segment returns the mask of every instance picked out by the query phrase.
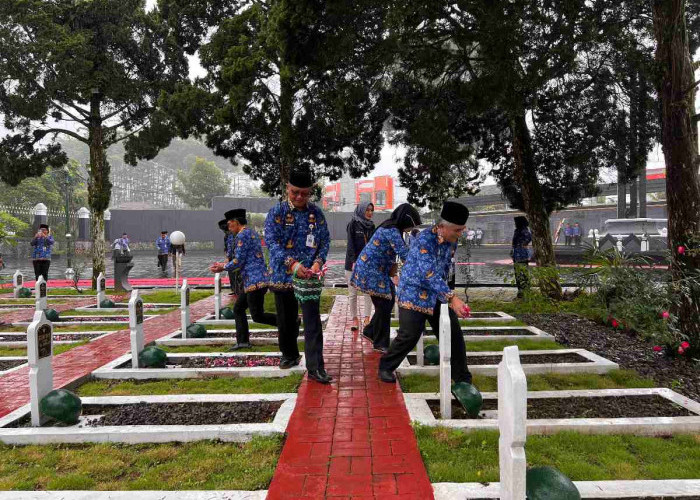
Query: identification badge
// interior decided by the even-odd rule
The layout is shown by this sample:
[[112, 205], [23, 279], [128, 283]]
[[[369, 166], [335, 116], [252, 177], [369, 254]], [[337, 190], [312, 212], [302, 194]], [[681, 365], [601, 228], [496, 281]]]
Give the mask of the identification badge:
[[313, 234], [308, 234], [306, 240], [306, 246], [312, 248], [314, 247], [315, 243], [315, 239]]

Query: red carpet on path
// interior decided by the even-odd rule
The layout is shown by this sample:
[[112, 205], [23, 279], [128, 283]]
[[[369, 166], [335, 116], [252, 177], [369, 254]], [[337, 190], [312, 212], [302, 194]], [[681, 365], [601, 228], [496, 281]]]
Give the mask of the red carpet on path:
[[[107, 363], [127, 353], [130, 349], [130, 338], [128, 329], [115, 332], [106, 336], [53, 357], [54, 388], [60, 388], [88, 374]], [[29, 403], [28, 366], [0, 377], [0, 417], [5, 415], [24, 405]], [[149, 343], [179, 328], [180, 324], [180, 309], [148, 320], [144, 322], [145, 343]], [[191, 307], [191, 319], [195, 321], [213, 312], [214, 306], [213, 296], [194, 303]], [[227, 296], [224, 301], [228, 300]]]
[[[129, 284], [136, 287], [150, 287], [154, 286], [165, 287], [175, 287], [175, 278], [129, 278]], [[213, 276], [193, 277], [184, 277], [188, 280], [188, 285], [214, 285], [214, 280]], [[73, 281], [62, 279], [51, 279], [46, 283], [49, 288], [73, 287]], [[89, 288], [93, 285], [90, 279], [79, 280], [78, 285], [82, 288]], [[106, 288], [114, 288], [114, 279], [109, 277], [106, 281]], [[36, 281], [25, 281], [24, 285], [29, 288], [33, 289]], [[12, 288], [12, 283], [3, 283], [0, 288]], [[222, 277], [222, 284], [229, 284], [228, 277]], [[182, 277], [177, 282], [182, 283]]]
[[287, 429], [287, 438], [268, 493], [267, 499], [300, 499], [327, 498], [427, 500], [433, 498], [433, 491], [421, 457], [399, 385], [382, 383], [377, 377], [379, 356], [359, 334], [350, 331], [350, 321], [347, 317], [347, 297], [338, 296], [324, 332], [324, 354], [327, 371], [335, 378], [330, 386], [304, 380], [299, 390], [296, 406]]

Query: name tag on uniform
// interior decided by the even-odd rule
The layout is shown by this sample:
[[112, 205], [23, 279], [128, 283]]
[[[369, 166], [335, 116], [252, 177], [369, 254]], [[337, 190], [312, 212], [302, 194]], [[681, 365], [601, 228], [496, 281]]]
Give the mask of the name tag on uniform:
[[313, 248], [315, 245], [315, 239], [313, 234], [308, 234], [306, 240], [306, 246], [309, 247]]

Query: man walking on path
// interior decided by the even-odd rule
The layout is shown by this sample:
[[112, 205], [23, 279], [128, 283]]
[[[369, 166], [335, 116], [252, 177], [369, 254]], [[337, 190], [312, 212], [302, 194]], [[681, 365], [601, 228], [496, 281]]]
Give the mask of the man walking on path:
[[[324, 215], [320, 208], [309, 202], [313, 182], [309, 173], [304, 171], [292, 171], [287, 186], [287, 199], [274, 206], [266, 216], [264, 233], [265, 241], [269, 249], [271, 274], [270, 287], [275, 294], [279, 335], [279, 346], [282, 353], [280, 368], [289, 368], [299, 364], [300, 358], [297, 343], [299, 332], [297, 317], [299, 305], [294, 293], [293, 276], [304, 280], [316, 277], [321, 277], [330, 246], [330, 235]], [[320, 315], [320, 301], [310, 300], [302, 302], [301, 306], [304, 325], [306, 364], [309, 378], [324, 384], [330, 383], [331, 377], [325, 372], [323, 356], [323, 338]]]
[[39, 229], [31, 241], [33, 266], [36, 280], [42, 275], [47, 282], [48, 280], [48, 273], [51, 262], [52, 248], [54, 244], [54, 239], [47, 224], [40, 224]]
[[449, 287], [447, 281], [450, 265], [456, 249], [456, 244], [465, 227], [469, 212], [466, 206], [455, 202], [444, 202], [438, 224], [421, 232], [410, 249], [401, 273], [398, 287], [399, 327], [398, 334], [391, 344], [387, 353], [382, 356], [379, 366], [379, 378], [386, 383], [394, 383], [396, 379], [394, 372], [417, 343], [424, 330], [426, 320], [430, 323], [434, 334], [439, 338], [440, 303], [448, 303], [450, 308], [449, 314], [451, 327], [451, 366], [452, 378], [455, 383], [464, 382], [471, 383], [472, 378], [467, 366], [466, 349], [459, 318], [469, 316], [469, 308]]
[[264, 312], [264, 298], [268, 288], [269, 274], [262, 251], [259, 234], [247, 226], [246, 209], [237, 209], [226, 212], [225, 217], [227, 221], [229, 233], [234, 234], [232, 259], [227, 263], [215, 263], [209, 269], [215, 273], [235, 270], [239, 271], [244, 283], [243, 293], [239, 294], [233, 308], [236, 330], [237, 344], [230, 350], [236, 350], [251, 347], [249, 336], [249, 328], [246, 311], [249, 307], [253, 321], [274, 326], [278, 325], [276, 315]]
[[162, 230], [160, 237], [156, 239], [155, 244], [158, 251], [158, 265], [161, 269], [164, 274], [167, 274], [167, 269], [168, 257], [170, 253], [171, 243], [166, 230]]

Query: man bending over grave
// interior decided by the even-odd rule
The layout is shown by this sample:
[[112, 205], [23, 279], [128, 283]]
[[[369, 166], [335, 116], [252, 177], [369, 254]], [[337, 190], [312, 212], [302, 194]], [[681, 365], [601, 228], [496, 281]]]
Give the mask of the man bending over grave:
[[465, 225], [469, 214], [467, 207], [457, 202], [444, 202], [438, 224], [419, 233], [411, 246], [400, 276], [398, 288], [399, 322], [398, 336], [392, 341], [388, 351], [381, 358], [379, 366], [379, 378], [386, 383], [394, 383], [396, 379], [394, 373], [400, 364], [415, 347], [424, 330], [426, 319], [431, 326], [435, 335], [439, 338], [440, 303], [448, 303], [450, 307], [449, 313], [451, 328], [451, 377], [455, 383], [465, 382], [471, 383], [471, 374], [468, 369], [465, 344], [458, 317], [468, 317], [470, 308], [448, 287], [448, 274], [458, 239], [465, 229]]
[[253, 321], [274, 326], [278, 325], [276, 315], [264, 312], [264, 299], [270, 278], [261, 247], [261, 237], [252, 229], [247, 226], [246, 209], [236, 209], [226, 212], [225, 217], [227, 221], [228, 229], [234, 237], [232, 244], [232, 259], [227, 263], [215, 263], [209, 269], [215, 273], [226, 271], [239, 270], [244, 282], [243, 293], [239, 294], [233, 308], [236, 330], [237, 344], [230, 350], [236, 350], [251, 347], [249, 336], [249, 330], [246, 311], [249, 307]]

